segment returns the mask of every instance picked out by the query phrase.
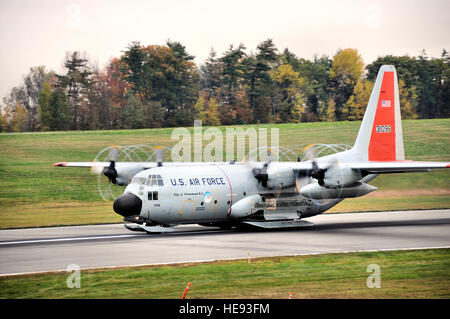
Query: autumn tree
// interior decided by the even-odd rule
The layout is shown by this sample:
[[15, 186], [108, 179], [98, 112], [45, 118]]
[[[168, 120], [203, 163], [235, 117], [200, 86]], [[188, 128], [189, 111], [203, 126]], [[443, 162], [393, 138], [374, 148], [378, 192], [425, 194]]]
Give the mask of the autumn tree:
[[8, 120], [2, 105], [0, 105], [0, 132], [4, 132], [8, 131]]
[[305, 108], [305, 103], [304, 96], [302, 92], [302, 87], [305, 83], [305, 79], [300, 77], [299, 73], [294, 71], [290, 64], [282, 64], [271, 73], [272, 78], [276, 86], [276, 106], [274, 109], [274, 113], [276, 122], [286, 123], [287, 122], [295, 123], [301, 121]]
[[364, 69], [364, 64], [362, 59], [357, 50], [349, 48], [348, 49], [340, 50], [333, 58], [332, 65], [330, 71], [330, 83], [333, 90], [332, 98], [334, 99], [336, 118], [338, 121], [345, 120], [345, 116], [343, 114], [343, 109], [344, 105], [353, 93], [354, 88], [356, 84], [362, 77]]
[[38, 113], [39, 107], [39, 95], [42, 89], [44, 82], [50, 82], [53, 76], [53, 72], [47, 71], [44, 66], [31, 67], [29, 73], [24, 76], [22, 84], [13, 88], [4, 100], [5, 103], [12, 111], [17, 103], [21, 105], [26, 109], [25, 115], [27, 123], [25, 131], [34, 131], [39, 129], [39, 117]]
[[26, 108], [17, 102], [16, 104], [12, 105], [7, 105], [3, 108], [2, 115], [2, 122], [3, 130], [9, 132], [23, 132], [28, 130], [28, 116]]
[[219, 105], [213, 97], [209, 98], [207, 92], [201, 92], [197, 101], [195, 105], [194, 104], [195, 119], [200, 119], [204, 125], [221, 125], [220, 119], [219, 112]]
[[108, 65], [104, 73], [104, 78], [103, 78], [106, 83], [109, 100], [111, 107], [109, 116], [111, 123], [111, 128], [123, 128], [122, 124], [123, 124], [121, 116], [128, 103], [128, 99], [127, 95], [131, 88], [131, 84], [125, 80], [125, 75], [122, 73], [126, 71], [126, 65], [122, 60], [118, 58], [114, 58]]
[[439, 58], [429, 58], [424, 51], [417, 57], [387, 55], [378, 58], [367, 66], [365, 75], [361, 57], [356, 49], [340, 49], [333, 57], [314, 55], [312, 59], [298, 57], [287, 48], [280, 53], [272, 40], [268, 39], [259, 43], [254, 51], [247, 54], [245, 45], [231, 46], [220, 56], [212, 48], [207, 59], [198, 68], [194, 62], [194, 58], [180, 42], [168, 41], [163, 45], [142, 45], [138, 42], [131, 42], [120, 57], [113, 58], [104, 69], [90, 65], [85, 57], [78, 52], [67, 53], [64, 61], [65, 71], [57, 77], [43, 66], [31, 68], [19, 85], [13, 88], [4, 99], [0, 117], [0, 131], [20, 131], [70, 129], [107, 129], [182, 126], [192, 125], [194, 118], [201, 118], [206, 125], [232, 125], [254, 123], [316, 121], [358, 120], [362, 118], [375, 80], [381, 66], [386, 64], [395, 65], [397, 72], [402, 118], [437, 118], [450, 116], [450, 57], [445, 49]]
[[200, 92], [199, 96], [193, 108], [194, 115], [196, 120], [200, 120], [203, 122], [207, 121], [206, 120], [206, 116], [207, 98], [205, 93], [204, 92]]
[[353, 121], [358, 120], [362, 120], [373, 88], [373, 83], [370, 81], [364, 79], [360, 79], [355, 85], [353, 93], [344, 105], [342, 110], [343, 116], [346, 120]]

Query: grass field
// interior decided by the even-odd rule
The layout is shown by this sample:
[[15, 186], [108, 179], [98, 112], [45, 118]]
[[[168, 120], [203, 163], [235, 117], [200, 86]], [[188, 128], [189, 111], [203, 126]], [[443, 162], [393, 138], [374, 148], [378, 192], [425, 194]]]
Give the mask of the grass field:
[[[0, 228], [96, 223], [119, 222], [121, 218], [112, 212], [112, 204], [103, 202], [97, 191], [97, 177], [91, 174], [88, 169], [72, 168], [65, 169], [52, 167], [52, 163], [60, 161], [92, 161], [99, 151], [112, 144], [121, 145], [133, 145], [147, 143], [158, 145], [173, 146], [176, 141], [169, 140], [173, 129], [144, 129], [137, 130], [71, 132], [40, 134], [0, 135], [0, 179], [2, 184], [0, 188]], [[450, 171], [426, 173], [387, 175], [378, 177], [371, 183], [380, 189], [364, 198], [343, 201], [333, 211], [355, 211], [397, 209], [450, 208]], [[408, 160], [450, 161], [450, 118], [438, 120], [411, 120], [403, 121], [405, 152]], [[279, 128], [281, 145], [296, 150], [312, 143], [342, 143], [352, 145], [359, 129], [360, 122], [337, 122], [335, 123], [311, 123], [268, 125], [253, 125], [252, 127]]]
[[[66, 287], [67, 273], [27, 275], [0, 278], [0, 298], [180, 298], [187, 283], [193, 282], [186, 298], [287, 298], [291, 291], [298, 298], [450, 298], [450, 249], [336, 254], [290, 257], [280, 257], [255, 259], [249, 264], [247, 260], [145, 267], [108, 270], [91, 270], [81, 271], [81, 289], [70, 289]], [[369, 275], [366, 268], [373, 263], [380, 267], [380, 288], [368, 288], [366, 283]]]

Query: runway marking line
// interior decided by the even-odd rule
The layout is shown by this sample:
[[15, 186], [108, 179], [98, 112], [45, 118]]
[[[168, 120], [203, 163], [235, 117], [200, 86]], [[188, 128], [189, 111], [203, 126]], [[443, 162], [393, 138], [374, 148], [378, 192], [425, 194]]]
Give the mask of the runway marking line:
[[0, 242], [0, 245], [27, 244], [36, 243], [54, 242], [67, 241], [78, 241], [96, 239], [106, 239], [121, 238], [138, 237], [143, 236], [145, 235], [130, 234], [128, 235], [115, 235], [103, 236], [81, 237], [70, 237], [66, 238], [44, 239], [32, 240], [12, 241]]

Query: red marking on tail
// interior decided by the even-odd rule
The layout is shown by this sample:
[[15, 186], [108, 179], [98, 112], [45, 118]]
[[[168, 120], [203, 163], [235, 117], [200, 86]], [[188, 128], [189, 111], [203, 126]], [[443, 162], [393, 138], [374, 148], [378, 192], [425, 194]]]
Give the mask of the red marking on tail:
[[372, 129], [368, 153], [368, 157], [369, 161], [396, 161], [395, 128], [395, 107], [394, 72], [384, 72], [381, 88], [378, 100], [376, 112]]
[[65, 165], [69, 162], [60, 162], [52, 164], [52, 166], [67, 166]]

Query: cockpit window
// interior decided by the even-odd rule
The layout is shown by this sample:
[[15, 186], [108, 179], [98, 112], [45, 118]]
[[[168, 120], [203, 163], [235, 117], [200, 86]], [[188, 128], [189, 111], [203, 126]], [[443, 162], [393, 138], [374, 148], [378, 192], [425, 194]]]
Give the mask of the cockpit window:
[[163, 179], [162, 180], [161, 175], [149, 175], [147, 181], [147, 186], [164, 186]]
[[132, 184], [145, 185], [146, 179], [145, 177], [138, 177], [136, 176], [132, 178], [131, 183]]

